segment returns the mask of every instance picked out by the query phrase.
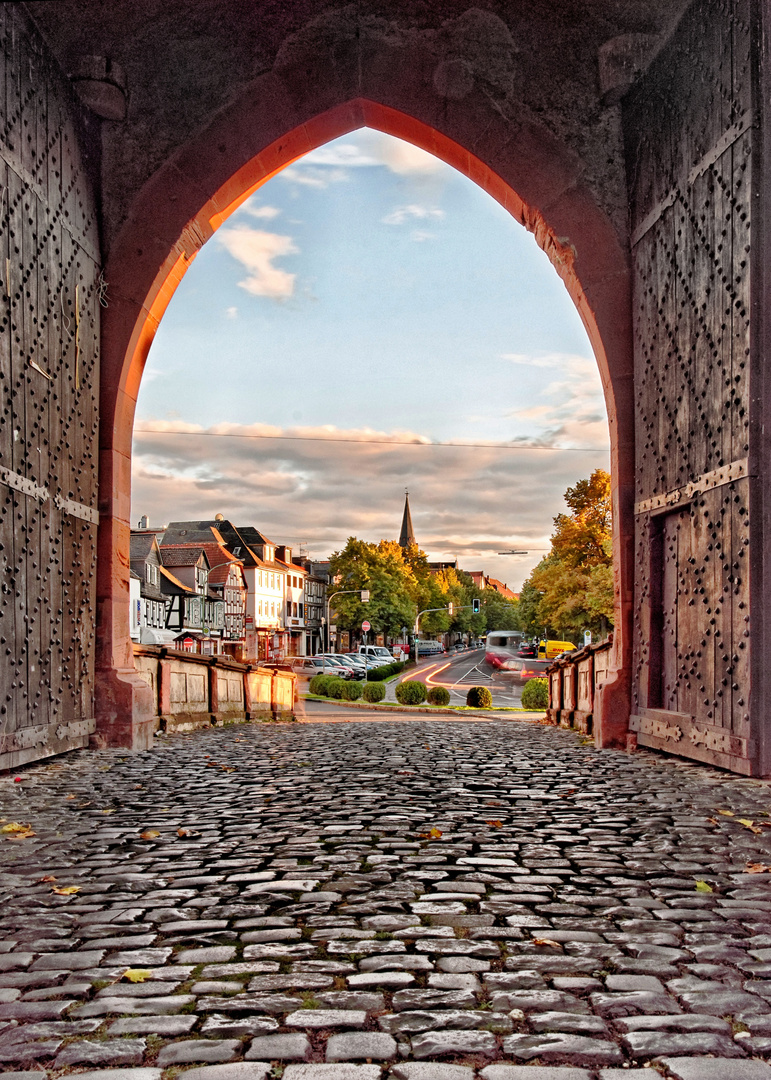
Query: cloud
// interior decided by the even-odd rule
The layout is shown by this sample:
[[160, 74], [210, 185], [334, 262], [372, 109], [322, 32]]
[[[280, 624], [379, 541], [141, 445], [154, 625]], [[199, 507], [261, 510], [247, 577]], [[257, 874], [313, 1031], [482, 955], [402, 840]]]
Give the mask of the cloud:
[[259, 219], [272, 219], [281, 214], [281, 210], [277, 208], [268, 205], [252, 206], [247, 203], [244, 209], [246, 213], [252, 217]]
[[430, 232], [426, 230], [414, 230], [410, 235], [410, 239], [414, 242], [424, 242], [430, 240], [436, 239], [436, 234]]
[[609, 440], [606, 406], [595, 360], [585, 356], [560, 353], [551, 353], [538, 356], [530, 356], [522, 354], [502, 354], [501, 358], [523, 367], [549, 370], [559, 373], [559, 377], [543, 382], [537, 389], [534, 402], [527, 407], [506, 413], [528, 430], [512, 437], [526, 439], [535, 445], [542, 444], [607, 448]]
[[349, 136], [344, 136], [309, 153], [303, 160], [315, 166], [330, 166], [342, 168], [373, 167], [384, 166], [397, 175], [426, 175], [438, 172], [443, 165], [435, 156], [408, 142], [372, 129], [365, 128]]
[[431, 220], [443, 219], [445, 215], [444, 211], [438, 208], [427, 207], [416, 204], [411, 204], [398, 207], [382, 218], [382, 223], [389, 225], [400, 226], [414, 219], [423, 220], [433, 219]]
[[238, 314], [238, 308], [234, 306], [229, 306], [226, 310], [225, 314], [228, 319], [235, 319]]
[[282, 179], [301, 185], [319, 189], [325, 189], [332, 183], [346, 182], [349, 178], [348, 174], [344, 169], [334, 168], [330, 169], [310, 167], [301, 162], [284, 169], [278, 174]]
[[299, 252], [291, 237], [255, 230], [242, 225], [231, 228], [222, 228], [216, 235], [230, 255], [243, 265], [249, 273], [245, 279], [238, 282], [239, 286], [253, 295], [279, 300], [287, 299], [293, 295], [296, 275], [273, 265], [273, 260]]
[[[136, 432], [132, 482], [133, 518], [147, 512], [152, 522], [205, 518], [219, 512], [239, 523], [255, 525], [278, 542], [307, 539], [312, 553], [321, 558], [343, 545], [350, 534], [369, 540], [398, 537], [405, 483], [408, 487], [418, 543], [434, 558], [459, 557], [462, 569], [482, 569], [516, 588], [544, 553], [532, 549], [547, 547], [554, 515], [564, 510], [563, 491], [597, 467], [608, 467], [608, 453], [601, 448], [589, 455], [550, 450], [509, 450], [494, 446], [475, 448], [433, 446], [421, 432], [405, 430], [378, 431], [368, 428], [342, 430], [332, 425], [319, 427], [217, 424], [206, 429], [179, 421], [143, 421], [137, 426], [152, 429], [149, 433]], [[208, 437], [222, 434], [302, 436], [320, 441]], [[514, 547], [532, 550], [529, 557], [498, 557], [496, 552]], [[170, 429], [190, 431], [187, 435], [168, 433]]]

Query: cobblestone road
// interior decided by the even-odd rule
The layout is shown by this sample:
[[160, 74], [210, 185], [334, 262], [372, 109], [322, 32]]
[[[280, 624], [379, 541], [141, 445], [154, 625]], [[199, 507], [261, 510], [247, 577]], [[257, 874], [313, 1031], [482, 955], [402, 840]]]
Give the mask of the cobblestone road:
[[679, 1080], [771, 1080], [771, 805], [769, 785], [649, 754], [598, 752], [573, 733], [518, 722], [413, 720], [340, 724], [249, 726], [162, 738], [149, 754], [79, 753], [0, 782], [3, 828], [27, 824], [34, 837], [7, 830], [0, 840], [0, 1066], [10, 1077], [30, 1070], [122, 1080], [256, 1080], [283, 1075], [284, 1080], [594, 1080], [651, 1077], [651, 1067]]

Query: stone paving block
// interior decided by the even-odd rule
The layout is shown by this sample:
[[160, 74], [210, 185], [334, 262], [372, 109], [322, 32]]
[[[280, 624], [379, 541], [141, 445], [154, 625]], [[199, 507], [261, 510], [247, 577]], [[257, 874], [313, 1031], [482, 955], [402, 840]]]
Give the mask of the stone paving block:
[[618, 1047], [612, 1042], [577, 1035], [557, 1033], [545, 1033], [537, 1035], [511, 1035], [503, 1040], [503, 1049], [505, 1054], [528, 1060], [536, 1057], [542, 1060], [570, 1058], [577, 1065], [586, 1066], [620, 1064], [623, 1060], [623, 1055]]
[[[365, 972], [347, 976], [347, 983], [352, 988], [381, 987], [391, 989], [401, 989], [415, 984], [415, 976], [407, 972], [389, 971], [382, 972]], [[328, 984], [332, 984], [331, 977]]]
[[[500, 1064], [486, 1066], [479, 1074], [485, 1080], [593, 1080], [593, 1074], [583, 1068], [540, 1066], [527, 1066]], [[647, 1071], [645, 1080], [655, 1080]], [[623, 1076], [630, 1076], [630, 1070], [624, 1070]]]
[[272, 1016], [245, 1015], [241, 1017], [225, 1016], [216, 1014], [207, 1018], [201, 1028], [201, 1033], [210, 1036], [221, 1038], [241, 1038], [245, 1036], [259, 1036], [268, 1035], [278, 1030], [279, 1024]]
[[180, 1036], [188, 1033], [195, 1025], [198, 1019], [195, 1015], [164, 1016], [123, 1017], [113, 1022], [107, 1030], [107, 1034], [111, 1036], [121, 1036], [129, 1034], [153, 1034], [168, 1038]]
[[364, 1027], [367, 1019], [367, 1013], [363, 1010], [331, 1009], [301, 1009], [286, 1016], [284, 1022], [286, 1026], [298, 1028], [314, 1028], [343, 1027], [360, 1028]]
[[76, 951], [65, 953], [48, 953], [40, 955], [31, 966], [32, 971], [50, 970], [52, 969], [69, 971], [90, 968], [100, 964], [104, 955], [104, 950], [90, 950], [86, 951]]
[[433, 1031], [414, 1036], [411, 1040], [412, 1055], [418, 1060], [437, 1056], [449, 1055], [479, 1054], [493, 1057], [497, 1051], [497, 1043], [494, 1033], [486, 1031], [445, 1031]]
[[304, 1061], [311, 1055], [311, 1043], [305, 1034], [292, 1033], [269, 1035], [263, 1036], [253, 1039], [245, 1056], [246, 1060], [261, 1060]]
[[692, 1033], [659, 1031], [632, 1031], [622, 1036], [622, 1043], [633, 1059], [649, 1059], [669, 1054], [708, 1054], [720, 1057], [743, 1057], [745, 1053], [740, 1044], [727, 1035], [711, 1032]]
[[386, 1061], [396, 1056], [397, 1050], [396, 1040], [390, 1035], [380, 1032], [354, 1032], [350, 1033], [333, 1034], [328, 1040], [326, 1046], [326, 1061], [331, 1062], [362, 1061]]
[[183, 964], [223, 963], [232, 959], [236, 952], [235, 946], [218, 946], [210, 947], [186, 949], [177, 954], [176, 959], [178, 963]]
[[58, 1053], [55, 1063], [55, 1069], [70, 1065], [97, 1064], [120, 1066], [134, 1066], [141, 1065], [146, 1048], [145, 1039], [130, 1039], [125, 1038], [96, 1042], [82, 1040], [70, 1044]]
[[686, 1057], [673, 1056], [660, 1058], [653, 1064], [661, 1064], [668, 1070], [674, 1080], [771, 1080], [771, 1065], [764, 1062], [753, 1060], [738, 1061], [730, 1058]]
[[389, 1080], [474, 1080], [474, 1070], [467, 1066], [444, 1063], [414, 1062], [403, 1062], [393, 1066], [389, 1074]]
[[272, 1074], [272, 1067], [269, 1062], [261, 1061], [253, 1061], [205, 1066], [187, 1070], [182, 1074], [186, 1080], [267, 1080]]
[[71, 1015], [75, 1018], [82, 1018], [111, 1015], [164, 1015], [178, 1013], [184, 1008], [197, 1000], [193, 995], [176, 994], [166, 998], [145, 998], [107, 997], [89, 1002], [72, 1010]]
[[283, 1080], [381, 1080], [381, 1069], [379, 1065], [371, 1064], [344, 1064], [292, 1064], [287, 1066], [283, 1074]]
[[174, 1042], [163, 1047], [159, 1053], [157, 1060], [159, 1067], [163, 1068], [173, 1065], [195, 1062], [215, 1063], [228, 1062], [239, 1056], [241, 1044], [239, 1039], [215, 1039], [197, 1040], [193, 1039]]
[[139, 1068], [117, 1068], [113, 1069], [91, 1070], [77, 1073], [78, 1080], [161, 1080], [163, 1070], [152, 1067], [141, 1067]]

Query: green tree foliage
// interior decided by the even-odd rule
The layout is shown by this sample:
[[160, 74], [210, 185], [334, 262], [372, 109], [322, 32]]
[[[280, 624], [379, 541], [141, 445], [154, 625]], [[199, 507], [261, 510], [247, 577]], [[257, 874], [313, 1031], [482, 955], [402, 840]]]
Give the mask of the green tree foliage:
[[550, 552], [537, 565], [523, 586], [520, 596], [519, 613], [521, 627], [526, 633], [539, 634], [545, 630], [551, 638], [578, 641], [585, 629], [590, 630], [594, 637], [603, 636], [613, 624], [613, 582], [611, 532], [612, 527], [610, 477], [604, 470], [599, 469], [566, 491], [565, 500], [571, 512], [555, 516]]
[[[425, 553], [414, 544], [404, 550], [394, 541], [381, 540], [376, 545], [351, 537], [344, 548], [330, 557], [330, 568], [335, 583], [329, 587], [329, 594], [345, 592], [332, 601], [338, 627], [356, 631], [367, 618], [375, 631], [385, 633], [388, 639], [398, 638], [404, 625], [411, 632], [418, 612], [426, 611], [419, 622], [421, 632], [432, 636], [450, 631], [473, 637], [482, 636], [488, 629], [519, 629], [516, 602], [503, 597], [492, 589], [486, 589], [481, 595], [469, 574], [450, 568], [431, 573]], [[369, 603], [363, 603], [355, 591], [368, 589], [371, 595]], [[480, 613], [475, 615], [472, 610], [472, 600], [478, 596], [482, 600]], [[452, 616], [446, 611], [429, 609], [446, 609], [451, 602], [453, 606]]]

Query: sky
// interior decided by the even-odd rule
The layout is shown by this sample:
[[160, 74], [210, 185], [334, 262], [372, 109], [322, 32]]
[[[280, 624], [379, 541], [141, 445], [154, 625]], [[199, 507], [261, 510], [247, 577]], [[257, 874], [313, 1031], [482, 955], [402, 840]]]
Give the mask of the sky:
[[[432, 559], [457, 558], [462, 569], [482, 570], [517, 589], [548, 548], [553, 517], [564, 510], [564, 489], [609, 461], [606, 411], [598, 371], [585, 330], [561, 280], [530, 234], [476, 184], [416, 146], [363, 128], [315, 150], [278, 174], [241, 206], [201, 250], [174, 295], [150, 350], [137, 404], [132, 479], [132, 519], [148, 514], [152, 525], [222, 514], [321, 560], [344, 545], [349, 535], [372, 541], [398, 537], [407, 488], [417, 541]], [[497, 551], [526, 548], [528, 555], [498, 556]], [[512, 441], [551, 449], [505, 447]]]

